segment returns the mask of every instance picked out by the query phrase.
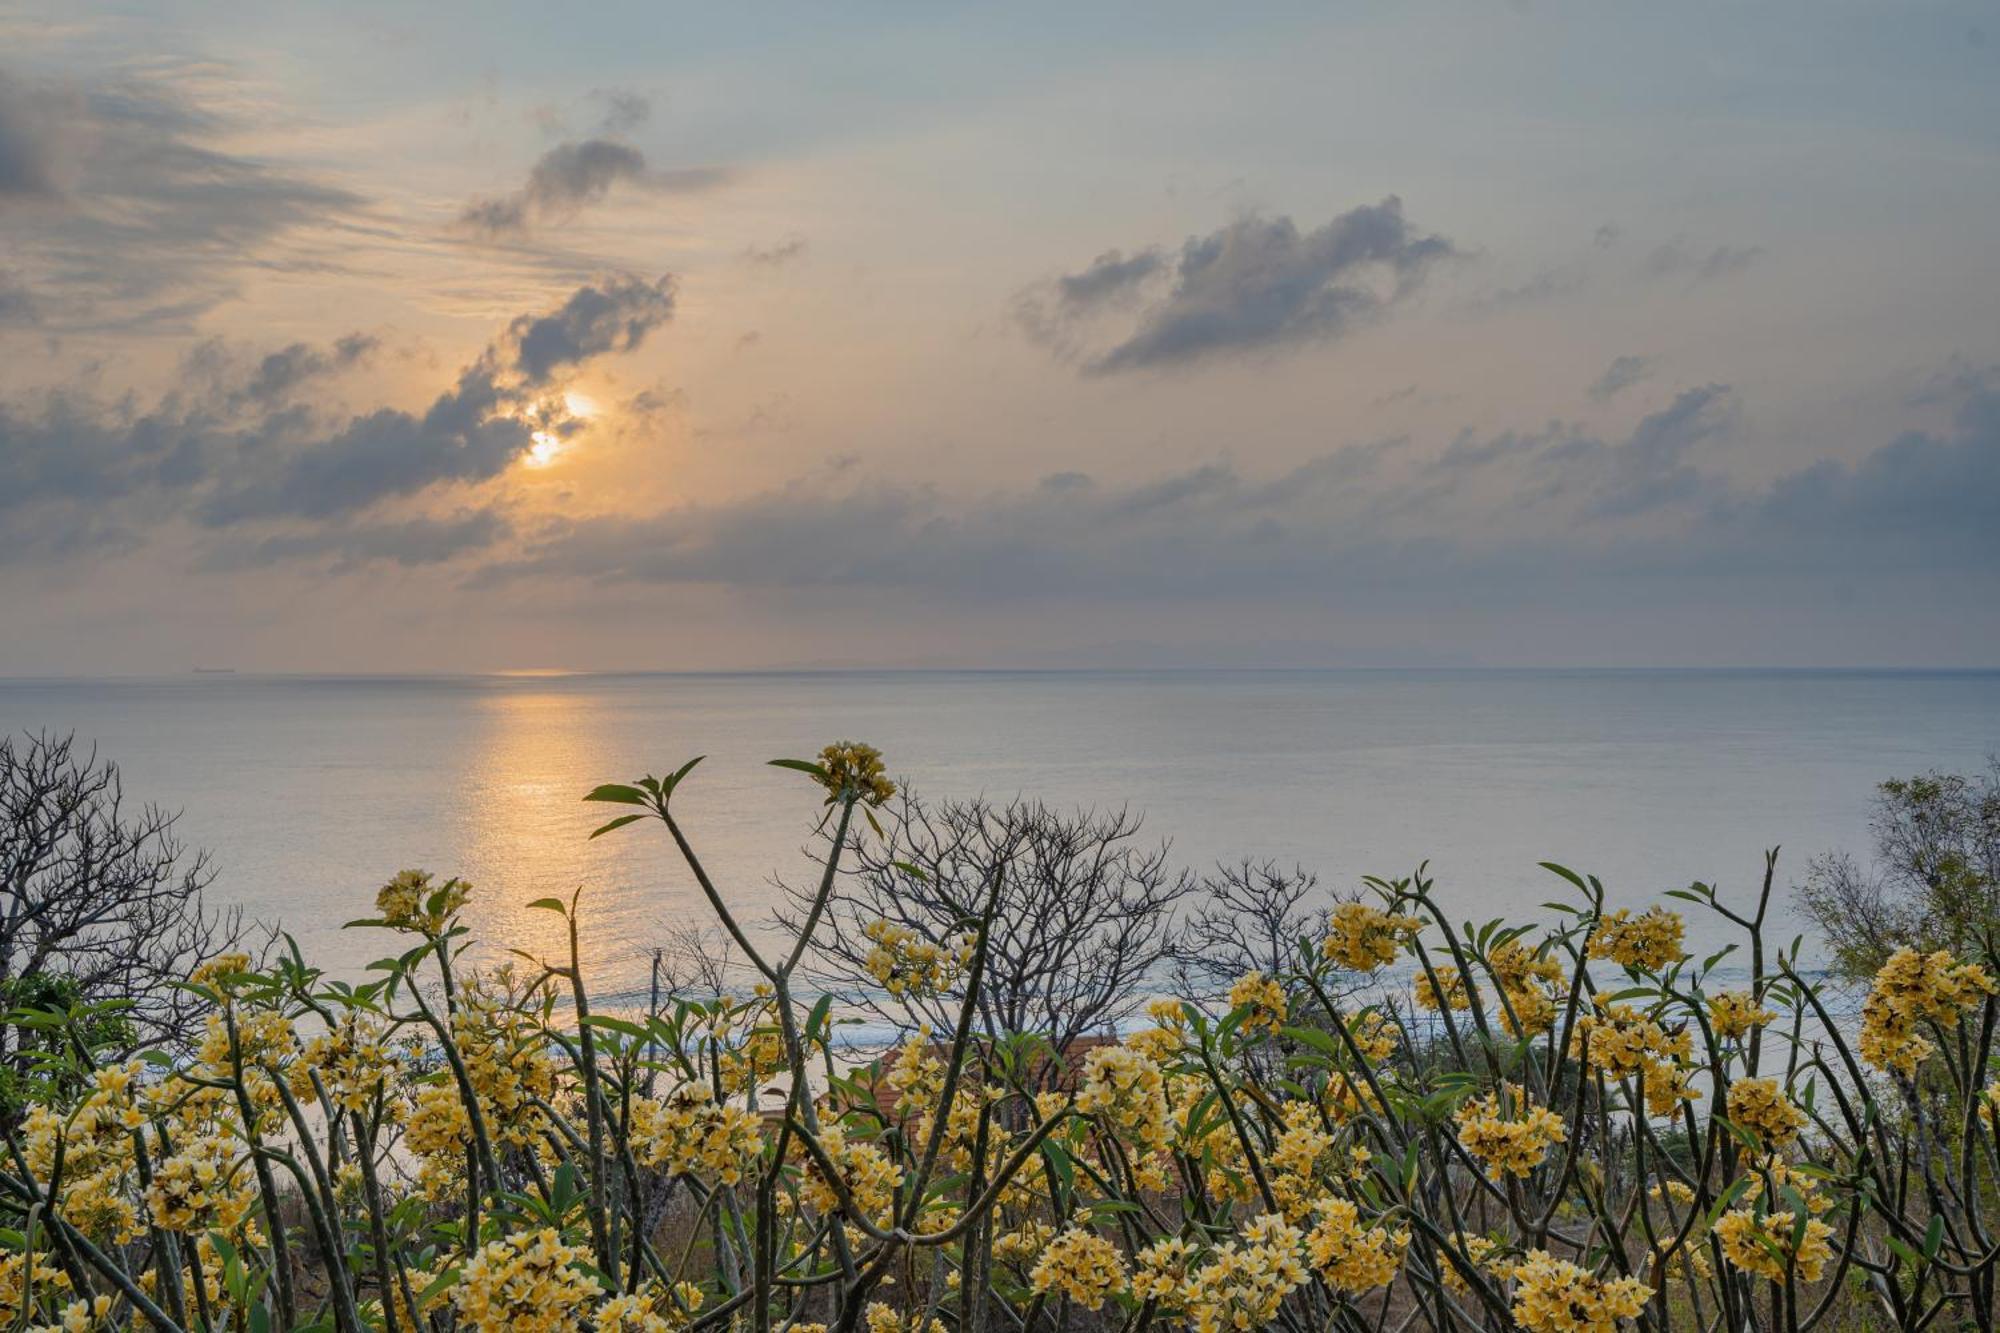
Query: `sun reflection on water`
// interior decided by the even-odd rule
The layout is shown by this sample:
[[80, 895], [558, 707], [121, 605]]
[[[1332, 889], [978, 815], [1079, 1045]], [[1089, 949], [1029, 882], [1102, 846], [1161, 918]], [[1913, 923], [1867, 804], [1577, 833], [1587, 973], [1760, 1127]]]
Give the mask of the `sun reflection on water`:
[[[579, 798], [592, 782], [584, 770], [597, 750], [588, 737], [589, 708], [574, 692], [515, 687], [490, 690], [482, 697], [483, 743], [471, 766], [474, 799], [469, 803], [463, 840], [469, 876], [480, 890], [467, 914], [485, 960], [497, 960], [516, 950], [553, 963], [567, 962], [567, 936], [559, 915], [526, 905], [541, 897], [568, 898], [584, 885], [583, 921], [602, 916], [607, 893], [587, 887], [607, 869], [604, 856], [591, 854]], [[612, 940], [607, 931], [586, 929], [581, 933], [586, 978], [633, 948]]]

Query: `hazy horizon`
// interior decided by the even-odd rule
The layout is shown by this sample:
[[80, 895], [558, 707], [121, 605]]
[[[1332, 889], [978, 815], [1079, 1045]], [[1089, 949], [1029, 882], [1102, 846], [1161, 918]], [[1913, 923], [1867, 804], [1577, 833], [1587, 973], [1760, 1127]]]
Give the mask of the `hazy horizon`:
[[197, 666], [182, 669], [124, 673], [78, 672], [0, 675], [0, 682], [161, 682], [215, 675], [254, 681], [369, 681], [480, 680], [513, 681], [690, 677], [1074, 675], [1078, 676], [1217, 675], [1517, 675], [1962, 676], [2000, 675], [2000, 665], [1912, 666], [1782, 664], [1764, 665], [1603, 665], [1575, 663], [1519, 666], [1387, 664], [1373, 665], [1228, 666], [1224, 665], [964, 666], [811, 664], [701, 668], [515, 668], [357, 671], [353, 670], [248, 670], [224, 666]]

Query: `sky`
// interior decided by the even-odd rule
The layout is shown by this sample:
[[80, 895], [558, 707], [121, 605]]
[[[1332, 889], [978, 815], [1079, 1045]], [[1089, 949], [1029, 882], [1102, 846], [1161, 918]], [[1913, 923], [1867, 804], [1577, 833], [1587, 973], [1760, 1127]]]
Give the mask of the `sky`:
[[1996, 666], [2000, 655], [2000, 16], [1989, 3], [1177, 5], [257, 4], [70, 0], [0, 8], [0, 675], [177, 673], [197, 668], [347, 672], [895, 667]]

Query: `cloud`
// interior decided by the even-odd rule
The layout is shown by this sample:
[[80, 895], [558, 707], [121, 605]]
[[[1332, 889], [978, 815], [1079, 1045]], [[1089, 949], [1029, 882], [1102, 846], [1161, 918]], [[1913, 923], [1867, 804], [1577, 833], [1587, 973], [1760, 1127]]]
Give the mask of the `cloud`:
[[1077, 472], [1053, 473], [1023, 491], [958, 502], [933, 489], [858, 479], [837, 488], [820, 476], [728, 504], [696, 505], [649, 516], [561, 521], [530, 537], [519, 557], [490, 563], [476, 581], [487, 586], [529, 579], [582, 580], [595, 583], [714, 584], [771, 591], [879, 588], [948, 600], [1061, 601], [1092, 597], [1193, 599], [1220, 596], [1298, 597], [1340, 581], [1389, 574], [1403, 540], [1358, 512], [1344, 522], [1327, 522], [1326, 509], [1350, 509], [1312, 473], [1326, 462], [1319, 459], [1294, 473], [1256, 479], [1218, 462], [1127, 485], [1109, 485]]
[[1683, 240], [1677, 239], [1658, 246], [1648, 255], [1643, 265], [1644, 273], [1655, 278], [1685, 277], [1690, 285], [1740, 273], [1762, 259], [1766, 253], [1763, 247], [1719, 245], [1704, 252], [1690, 247]]
[[284, 532], [249, 541], [227, 541], [209, 553], [200, 567], [212, 571], [260, 568], [279, 562], [324, 564], [334, 573], [349, 573], [381, 562], [407, 568], [441, 564], [490, 547], [512, 535], [512, 519], [495, 507], [461, 510], [443, 518], [420, 516], [403, 520], [339, 525], [300, 532]]
[[1721, 434], [1729, 424], [1731, 401], [1729, 385], [1710, 384], [1681, 392], [1667, 408], [1644, 417], [1624, 444], [1615, 449], [1597, 451], [1595, 457], [1605, 463], [1585, 512], [1591, 516], [1634, 516], [1696, 497], [1720, 482], [1699, 471], [1687, 458], [1694, 447]]
[[510, 324], [508, 334], [514, 345], [514, 365], [530, 385], [542, 385], [555, 370], [604, 354], [635, 350], [650, 332], [671, 319], [674, 308], [674, 284], [670, 275], [651, 282], [625, 275], [596, 286], [582, 286], [558, 309], [544, 316], [519, 316]]
[[1476, 299], [1472, 304], [1479, 310], [1501, 312], [1534, 306], [1557, 300], [1584, 290], [1589, 280], [1585, 271], [1578, 266], [1568, 265], [1543, 269], [1517, 285], [1494, 290]]
[[1616, 442], [1561, 428], [1463, 440], [1428, 464], [1415, 464], [1402, 440], [1334, 450], [1284, 472], [1254, 475], [1222, 461], [1116, 484], [1068, 470], [1010, 491], [967, 497], [860, 475], [815, 475], [760, 494], [646, 515], [555, 521], [527, 534], [517, 554], [493, 558], [474, 579], [481, 587], [536, 580], [621, 584], [708, 584], [825, 599], [840, 590], [878, 589], [949, 604], [1114, 599], [1278, 599], [1304, 606], [1374, 588], [1386, 598], [1425, 600], [1476, 587], [1533, 604], [1557, 581], [1681, 578], [1710, 583], [1780, 573], [1848, 579], [1888, 566], [1990, 578], [2000, 567], [2000, 538], [1989, 518], [2000, 504], [2000, 392], [1966, 405], [1949, 436], [1906, 435], [1848, 465], [1826, 462], [1785, 475], [1766, 488], [1734, 486], [1691, 466], [1690, 452], [1727, 430], [1729, 391], [1713, 385], [1689, 389]]
[[596, 90], [591, 97], [603, 107], [599, 132], [610, 135], [627, 134], [643, 125], [651, 116], [651, 102], [641, 94], [623, 90]]
[[13, 273], [0, 269], [0, 326], [11, 325], [24, 326], [38, 323], [40, 316], [39, 307], [25, 284]]
[[793, 234], [768, 247], [748, 246], [743, 252], [743, 258], [754, 264], [770, 267], [782, 266], [804, 255], [808, 247], [807, 239], [803, 235]]
[[1951, 564], [1988, 571], [2000, 564], [2000, 394], [2000, 376], [1988, 376], [1988, 382], [1969, 385], [1946, 433], [1907, 432], [1849, 464], [1826, 460], [1782, 478], [1758, 501], [1734, 503], [1720, 510], [1718, 519], [1739, 531], [1764, 534], [1773, 549], [1773, 558], [1788, 562], [1843, 559], [1889, 568], [1936, 568]]
[[1769, 561], [1764, 532], [1745, 518], [1781, 492], [1733, 489], [1719, 471], [1696, 466], [1697, 448], [1725, 436], [1732, 420], [1728, 388], [1710, 384], [1688, 390], [1613, 441], [1558, 425], [1536, 432], [1464, 437], [1427, 462], [1398, 438], [1332, 450], [1278, 473], [1250, 473], [1225, 460], [1115, 483], [1070, 469], [1009, 491], [966, 497], [862, 474], [818, 475], [729, 502], [691, 504], [656, 514], [555, 521], [526, 534], [517, 554], [495, 557], [477, 577], [484, 586], [534, 579], [612, 584], [715, 584], [774, 592], [871, 587], [952, 601], [1239, 597], [1313, 600], [1357, 585], [1434, 589], [1469, 580], [1516, 579], [1515, 592], [1532, 596], [1533, 579], [1600, 565], [1607, 574], [1696, 572], [1717, 561], [1749, 570]]
[[383, 406], [357, 413], [331, 413], [312, 404], [309, 392], [320, 380], [362, 364], [377, 344], [372, 336], [356, 333], [325, 346], [296, 344], [245, 362], [213, 342], [196, 348], [181, 376], [181, 387], [148, 406], [128, 397], [106, 402], [77, 387], [0, 403], [0, 560], [42, 560], [92, 548], [131, 548], [163, 524], [190, 520], [209, 529], [302, 522], [329, 526], [270, 533], [272, 551], [326, 552], [357, 549], [358, 533], [385, 547], [392, 531], [400, 534], [405, 563], [449, 533], [413, 527], [354, 526], [354, 518], [386, 502], [489, 481], [514, 464], [541, 430], [559, 435], [577, 428], [560, 391], [564, 373], [597, 358], [633, 350], [673, 314], [672, 281], [620, 276], [579, 287], [551, 311], [515, 317], [421, 412]]
[[1072, 311], [1092, 309], [1109, 299], [1127, 294], [1148, 279], [1166, 269], [1168, 261], [1164, 253], [1157, 249], [1148, 249], [1127, 257], [1116, 249], [1102, 254], [1083, 272], [1057, 278], [1057, 290], [1065, 308]]
[[[1711, 384], [1680, 392], [1669, 406], [1647, 416], [1622, 440], [1607, 440], [1558, 422], [1538, 432], [1508, 431], [1483, 439], [1467, 432], [1433, 461], [1434, 485], [1441, 491], [1455, 491], [1477, 479], [1491, 496], [1505, 497], [1501, 508], [1524, 512], [1559, 506], [1562, 521], [1579, 527], [1633, 519], [1674, 508], [1683, 516], [1723, 491], [1722, 474], [1698, 469], [1689, 457], [1698, 446], [1725, 433], [1733, 422], [1733, 397], [1728, 385]], [[1504, 469], [1510, 474], [1502, 480], [1494, 474]]]
[[[1184, 244], [1176, 258], [1148, 249], [1129, 256], [1108, 251], [1079, 273], [1060, 276], [1045, 289], [1025, 294], [1016, 311], [1031, 335], [1063, 351], [1083, 348], [1081, 324], [1102, 312], [1134, 311], [1130, 321], [1107, 346], [1078, 351], [1085, 373], [1104, 375], [1181, 365], [1246, 353], [1332, 341], [1381, 316], [1416, 290], [1434, 264], [1458, 252], [1444, 237], [1420, 233], [1404, 217], [1401, 201], [1393, 196], [1378, 204], [1359, 207], [1305, 233], [1288, 217], [1248, 216]], [[1157, 277], [1166, 280], [1156, 293], [1149, 286]]]
[[565, 221], [589, 205], [603, 201], [618, 184], [661, 193], [687, 193], [715, 188], [730, 179], [730, 172], [714, 166], [664, 171], [649, 168], [644, 153], [630, 143], [603, 137], [562, 143], [548, 150], [535, 162], [523, 187], [506, 195], [473, 202], [461, 212], [460, 225], [491, 239], [522, 235], [537, 225]]
[[350, 368], [360, 363], [379, 346], [379, 339], [370, 334], [354, 333], [336, 340], [330, 348], [322, 349], [300, 342], [266, 355], [259, 361], [255, 372], [241, 387], [241, 395], [261, 403], [278, 403], [286, 400], [297, 390], [312, 380]]
[[1621, 391], [1646, 379], [1652, 372], [1652, 367], [1647, 358], [1633, 355], [1622, 355], [1615, 358], [1598, 378], [1587, 389], [1588, 398], [1597, 402], [1607, 402]]
[[209, 68], [164, 63], [67, 83], [0, 81], [0, 209], [5, 209], [16, 284], [35, 293], [35, 322], [53, 332], [180, 328], [236, 294], [236, 277], [242, 270], [340, 267], [367, 204], [346, 187], [216, 145], [256, 124], [257, 114]]
[[10, 76], [0, 72], [0, 202], [51, 198], [58, 194], [52, 139], [55, 126], [45, 100]]
[[672, 280], [621, 276], [576, 289], [557, 309], [542, 315], [520, 315], [421, 415], [387, 408], [354, 418], [338, 432], [282, 454], [271, 464], [253, 465], [218, 485], [201, 510], [202, 519], [213, 526], [278, 515], [326, 518], [360, 510], [386, 498], [409, 495], [443, 484], [482, 482], [507, 469], [531, 444], [536, 430], [560, 430], [571, 422], [558, 397], [544, 397], [558, 372], [604, 355], [632, 351], [673, 314]]

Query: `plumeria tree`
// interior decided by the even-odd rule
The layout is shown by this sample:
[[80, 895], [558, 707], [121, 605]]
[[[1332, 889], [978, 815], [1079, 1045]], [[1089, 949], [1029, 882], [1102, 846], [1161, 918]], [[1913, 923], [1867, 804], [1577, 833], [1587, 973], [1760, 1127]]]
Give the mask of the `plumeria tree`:
[[[236, 952], [209, 959], [184, 984], [210, 1015], [191, 1051], [111, 1058], [96, 1041], [88, 1008], [38, 1010], [49, 1058], [66, 1064], [9, 1142], [0, 1180], [0, 1317], [8, 1329], [681, 1331], [991, 1333], [1166, 1329], [1652, 1331], [1995, 1327], [2000, 1146], [1995, 943], [1887, 956], [1856, 1019], [1838, 1010], [1787, 948], [1765, 942], [1773, 863], [1748, 904], [1697, 884], [1668, 906], [1611, 909], [1598, 881], [1551, 865], [1563, 892], [1539, 925], [1456, 923], [1428, 877], [1374, 881], [1225, 987], [1153, 996], [1117, 1035], [1069, 1044], [991, 1024], [979, 1007], [1008, 901], [1005, 857], [969, 877], [950, 918], [861, 923], [871, 978], [927, 1001], [934, 1021], [883, 1052], [843, 1047], [836, 999], [806, 981], [856, 843], [873, 838], [893, 788], [874, 749], [845, 742], [790, 766], [812, 782], [827, 843], [821, 879], [785, 930], [739, 920], [674, 803], [697, 765], [588, 793], [618, 810], [597, 835], [647, 827], [668, 839], [752, 979], [744, 995], [671, 995], [649, 1014], [598, 1012], [581, 959], [591, 913], [584, 893], [532, 903], [563, 923], [560, 953], [476, 966], [464, 882], [410, 870], [384, 885], [357, 930], [380, 932], [388, 952], [359, 979], [323, 974], [292, 947], [264, 964]], [[1706, 957], [1688, 953], [1687, 909], [1735, 939]]]

